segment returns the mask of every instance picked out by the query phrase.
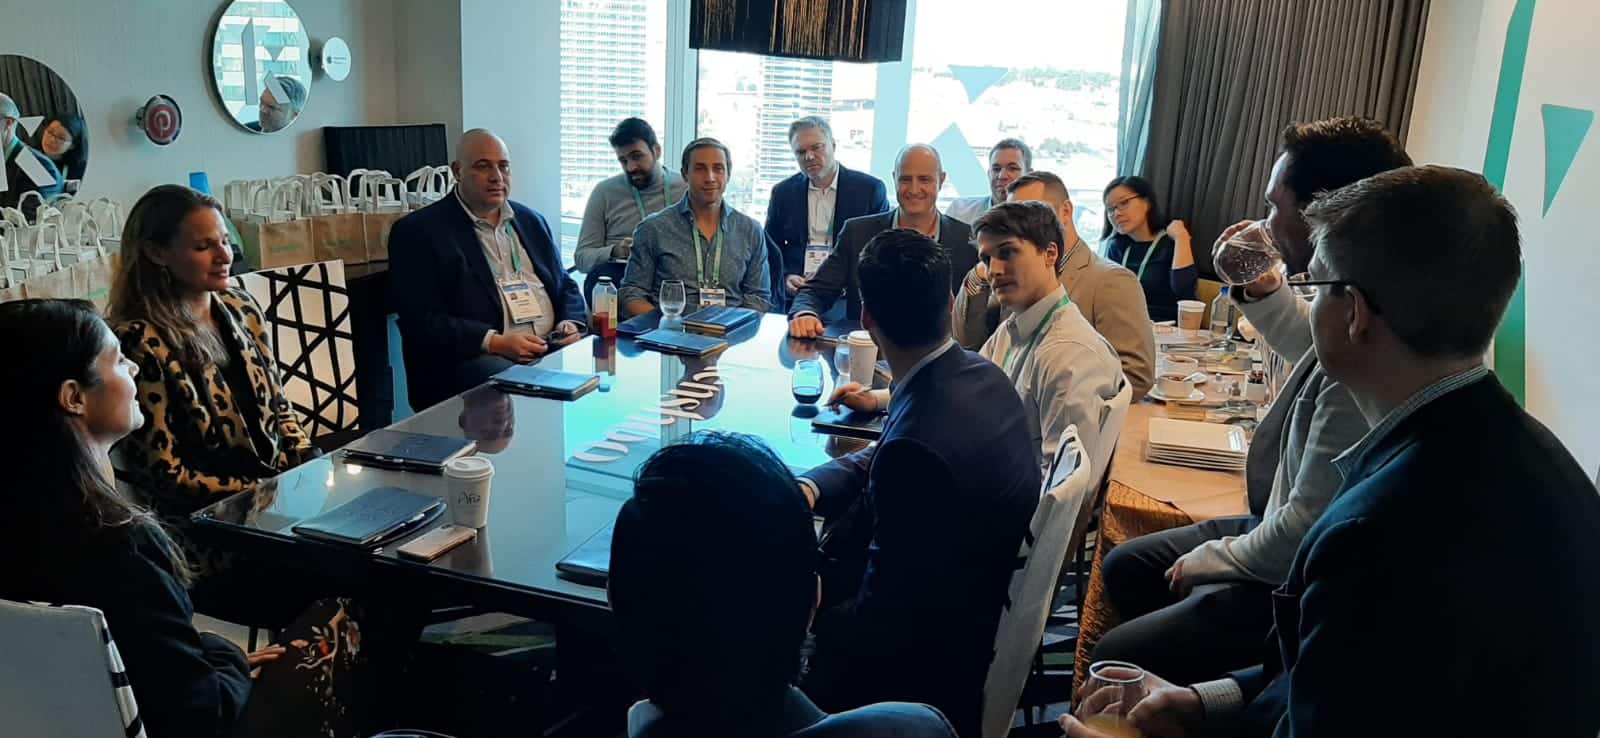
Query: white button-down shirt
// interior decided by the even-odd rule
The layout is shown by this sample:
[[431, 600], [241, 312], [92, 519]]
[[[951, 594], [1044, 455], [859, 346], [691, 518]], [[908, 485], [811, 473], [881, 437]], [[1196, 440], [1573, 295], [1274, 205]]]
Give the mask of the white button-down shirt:
[[832, 246], [834, 235], [832, 231], [836, 207], [839, 175], [836, 169], [831, 182], [827, 186], [819, 188], [813, 183], [808, 183], [808, 244], [824, 243]]
[[[515, 214], [509, 203], [501, 203], [500, 222], [496, 225], [472, 213], [457, 193], [457, 199], [473, 224], [475, 233], [490, 265], [498, 290], [500, 281], [510, 278], [519, 278], [527, 284], [541, 315], [531, 323], [513, 324], [503, 295], [495, 294], [502, 311], [502, 335], [525, 334], [543, 336], [550, 334], [554, 328], [555, 310], [544, 284], [533, 267], [532, 259], [524, 247], [514, 227]], [[491, 332], [485, 336], [482, 344], [486, 352]], [[513, 249], [518, 253], [513, 260]]]

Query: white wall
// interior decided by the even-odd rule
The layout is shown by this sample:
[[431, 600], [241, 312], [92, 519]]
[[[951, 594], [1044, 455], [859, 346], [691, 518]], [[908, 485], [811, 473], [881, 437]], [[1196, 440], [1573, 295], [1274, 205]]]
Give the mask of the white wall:
[[516, 200], [544, 214], [560, 213], [560, 3], [544, 1], [459, 0], [461, 41], [460, 53], [462, 124], [467, 128], [489, 128], [505, 140], [515, 165], [512, 194]]
[[[110, 195], [129, 205], [149, 186], [162, 183], [187, 183], [189, 171], [206, 170], [216, 192], [230, 179], [284, 175], [322, 168], [321, 126], [402, 122], [397, 116], [394, 55], [397, 21], [390, 0], [296, 0], [294, 4], [314, 44], [335, 34], [349, 42], [354, 62], [352, 73], [343, 83], [316, 76], [304, 114], [290, 129], [275, 135], [252, 134], [235, 124], [216, 100], [209, 69], [212, 32], [225, 0], [164, 0], [156, 1], [56, 0], [43, 3], [20, 0], [0, 0], [0, 52], [29, 56], [52, 67], [74, 90], [90, 127], [91, 155], [83, 186], [85, 195]], [[184, 128], [178, 141], [163, 148], [150, 143], [133, 124], [135, 111], [155, 93], [175, 97], [184, 114]]]
[[[1544, 213], [1545, 143], [1541, 106], [1549, 104], [1600, 111], [1600, 80], [1593, 61], [1592, 29], [1600, 28], [1600, 4], [1590, 0], [1537, 0], [1504, 190], [1520, 215], [1526, 279], [1526, 386], [1528, 410], [1548, 425], [1591, 472], [1600, 464], [1600, 394], [1594, 390], [1595, 367], [1600, 365], [1600, 285], [1600, 246], [1593, 223], [1595, 205], [1600, 202], [1600, 126], [1591, 129], [1548, 213]], [[1419, 90], [1407, 147], [1419, 163], [1441, 163], [1482, 171], [1507, 28], [1516, 0], [1447, 0], [1432, 3], [1419, 79]]]

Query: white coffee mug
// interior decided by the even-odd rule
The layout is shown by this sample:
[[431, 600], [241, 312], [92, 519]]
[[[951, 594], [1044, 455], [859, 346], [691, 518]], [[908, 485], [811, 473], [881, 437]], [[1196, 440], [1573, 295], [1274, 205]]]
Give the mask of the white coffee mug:
[[1188, 399], [1192, 394], [1195, 387], [1194, 382], [1189, 380], [1186, 375], [1174, 374], [1162, 374], [1157, 377], [1157, 387], [1163, 396], [1170, 399]]
[[869, 333], [864, 330], [857, 330], [850, 333], [847, 338], [850, 349], [850, 381], [857, 383], [869, 389], [873, 384], [877, 359], [877, 348]]
[[454, 459], [446, 463], [443, 476], [447, 493], [447, 503], [451, 511], [452, 519], [455, 524], [474, 528], [482, 528], [487, 524], [490, 494], [494, 472], [493, 464], [488, 458], [480, 456], [467, 456]]

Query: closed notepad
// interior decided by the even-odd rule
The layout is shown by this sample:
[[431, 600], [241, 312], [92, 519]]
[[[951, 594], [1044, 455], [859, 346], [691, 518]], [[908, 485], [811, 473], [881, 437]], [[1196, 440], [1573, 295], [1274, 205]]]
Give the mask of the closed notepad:
[[704, 356], [727, 347], [728, 343], [722, 339], [670, 330], [657, 329], [636, 337], [637, 342], [645, 347], [668, 353], [696, 356]]
[[573, 400], [586, 394], [599, 386], [600, 378], [594, 374], [584, 374], [547, 369], [536, 366], [515, 365], [495, 375], [490, 380], [496, 387], [505, 391], [562, 400]]
[[757, 320], [761, 315], [755, 311], [747, 308], [733, 307], [708, 307], [684, 317], [684, 325], [687, 329], [704, 334], [722, 336], [739, 327]]
[[623, 336], [637, 336], [658, 328], [663, 316], [659, 311], [651, 311], [646, 313], [642, 313], [619, 323], [616, 331]]
[[607, 525], [557, 563], [556, 568], [559, 576], [583, 584], [599, 587], [605, 586], [608, 580], [613, 530], [612, 525]]
[[472, 452], [477, 445], [469, 440], [426, 434], [387, 430], [376, 430], [346, 447], [344, 453], [348, 459], [356, 463], [412, 471], [440, 474], [447, 461]]
[[882, 435], [887, 415], [883, 413], [849, 410], [841, 407], [837, 409], [829, 408], [822, 410], [812, 421], [812, 426], [815, 431], [830, 435], [843, 436], [866, 440], [878, 440]]
[[361, 546], [377, 545], [426, 523], [440, 514], [446, 505], [439, 498], [393, 487], [380, 487], [369, 491], [327, 512], [292, 526], [293, 533], [312, 539]]

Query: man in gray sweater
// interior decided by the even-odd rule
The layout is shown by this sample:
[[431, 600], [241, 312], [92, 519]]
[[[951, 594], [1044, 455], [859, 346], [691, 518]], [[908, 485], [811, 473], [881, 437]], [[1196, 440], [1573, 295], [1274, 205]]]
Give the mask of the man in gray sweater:
[[[1254, 437], [1246, 467], [1250, 516], [1223, 518], [1148, 535], [1120, 544], [1106, 557], [1102, 569], [1107, 596], [1125, 622], [1105, 634], [1093, 649], [1093, 660], [1127, 660], [1179, 683], [1199, 682], [1257, 663], [1273, 622], [1271, 591], [1284, 581], [1302, 539], [1326, 509], [1343, 480], [1332, 460], [1362, 439], [1369, 426], [1347, 390], [1324, 374], [1313, 350], [1308, 305], [1283, 286], [1276, 271], [1245, 287], [1237, 303], [1262, 336], [1267, 348], [1295, 366]], [[1305, 272], [1313, 251], [1302, 210], [1318, 194], [1412, 163], [1395, 137], [1373, 120], [1338, 118], [1288, 127], [1268, 184], [1268, 227], [1291, 275]], [[1232, 225], [1217, 241], [1218, 246], [1250, 222]]]
[[661, 148], [655, 133], [647, 122], [638, 118], [628, 118], [618, 123], [609, 140], [623, 168], [623, 173], [604, 179], [595, 186], [586, 205], [574, 256], [578, 270], [596, 276], [609, 276], [619, 285], [630, 252], [634, 230], [646, 216], [673, 205], [688, 190], [681, 177], [661, 164]]

